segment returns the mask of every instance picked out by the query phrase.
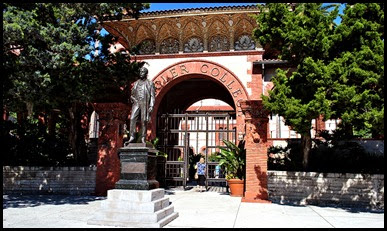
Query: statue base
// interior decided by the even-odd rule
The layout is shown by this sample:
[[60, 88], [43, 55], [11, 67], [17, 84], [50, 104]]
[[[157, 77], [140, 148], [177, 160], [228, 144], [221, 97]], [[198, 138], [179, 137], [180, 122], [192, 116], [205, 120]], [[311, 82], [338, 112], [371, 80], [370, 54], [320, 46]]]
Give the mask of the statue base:
[[121, 166], [120, 180], [116, 182], [115, 187], [117, 189], [144, 190], [149, 190], [159, 188], [159, 183], [156, 179], [157, 169], [157, 163], [156, 156], [157, 150], [152, 147], [151, 145], [142, 143], [129, 143], [129, 145], [125, 147], [119, 149], [118, 153], [120, 158]]
[[165, 193], [164, 189], [142, 190], [126, 190], [114, 189], [108, 191], [107, 200], [101, 201], [101, 209], [95, 213], [93, 217], [87, 221], [87, 224], [94, 225], [119, 226], [119, 227], [142, 228], [161, 228], [179, 216], [179, 214], [174, 211], [174, 206], [169, 202], [169, 198], [165, 197]]

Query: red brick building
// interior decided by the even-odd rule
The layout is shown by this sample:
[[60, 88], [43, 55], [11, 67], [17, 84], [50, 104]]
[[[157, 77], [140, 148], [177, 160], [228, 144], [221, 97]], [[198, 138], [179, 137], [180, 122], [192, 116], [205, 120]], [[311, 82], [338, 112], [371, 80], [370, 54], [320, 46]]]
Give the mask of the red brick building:
[[[235, 143], [245, 139], [246, 145], [246, 167], [245, 192], [242, 201], [263, 201], [268, 200], [267, 186], [267, 149], [272, 143], [273, 130], [278, 132], [276, 138], [281, 138], [278, 134], [279, 129], [275, 119], [262, 109], [262, 102], [261, 95], [266, 93], [273, 86], [269, 78], [275, 68], [283, 62], [276, 60], [263, 60], [264, 49], [252, 38], [252, 30], [258, 26], [251, 15], [258, 14], [260, 10], [255, 6], [236, 6], [232, 7], [200, 8], [195, 9], [160, 11], [143, 13], [139, 19], [125, 18], [121, 21], [105, 21], [102, 25], [110, 33], [119, 38], [117, 43], [111, 48], [113, 52], [119, 52], [125, 48], [129, 49], [134, 46], [138, 46], [138, 54], [134, 57], [138, 61], [145, 61], [149, 72], [148, 78], [152, 80], [156, 87], [156, 101], [148, 131], [148, 138], [154, 138], [167, 125], [158, 122], [163, 115], [177, 113], [187, 113], [192, 104], [203, 99], [218, 99], [228, 104], [227, 110], [231, 115], [229, 122], [225, 127], [233, 129]], [[108, 189], [114, 188], [114, 184], [119, 178], [120, 166], [117, 151], [123, 144], [123, 127], [127, 122], [130, 111], [130, 103], [115, 102], [117, 103], [96, 103], [95, 107], [100, 119], [100, 126], [97, 178], [97, 194], [105, 194]], [[324, 124], [320, 119], [318, 123], [319, 129], [324, 128]], [[191, 120], [185, 120], [186, 124]], [[215, 130], [222, 127], [218, 126]], [[189, 127], [185, 126], [183, 130]]]

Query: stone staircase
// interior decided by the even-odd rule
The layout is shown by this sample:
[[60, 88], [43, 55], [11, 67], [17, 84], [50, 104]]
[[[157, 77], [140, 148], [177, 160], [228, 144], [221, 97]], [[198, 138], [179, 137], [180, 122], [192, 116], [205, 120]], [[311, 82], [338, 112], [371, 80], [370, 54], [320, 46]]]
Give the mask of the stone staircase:
[[173, 220], [178, 217], [178, 213], [174, 211], [174, 206], [169, 202], [169, 198], [164, 197], [165, 193], [164, 189], [145, 190], [131, 190], [117, 189], [109, 190], [108, 193], [107, 200], [101, 202], [101, 209], [95, 213], [94, 217], [87, 221], [88, 224], [127, 227], [152, 228], [161, 228]]

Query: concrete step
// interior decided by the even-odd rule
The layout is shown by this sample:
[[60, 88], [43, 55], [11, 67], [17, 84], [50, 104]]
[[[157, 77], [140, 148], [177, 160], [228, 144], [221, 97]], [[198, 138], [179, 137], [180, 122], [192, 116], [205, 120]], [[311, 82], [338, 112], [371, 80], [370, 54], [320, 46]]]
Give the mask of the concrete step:
[[159, 221], [166, 217], [174, 212], [174, 206], [172, 205], [170, 205], [156, 212], [155, 213], [157, 217], [157, 221]]
[[144, 223], [156, 223], [174, 212], [174, 205], [170, 205], [156, 212], [149, 212], [151, 213], [141, 212], [131, 211], [129, 212], [116, 210], [106, 209], [101, 210], [96, 213], [93, 218], [88, 221], [88, 224], [99, 224], [93, 222], [105, 221], [110, 222], [116, 222], [121, 223], [119, 222]]
[[121, 201], [142, 202], [149, 202], [154, 201], [160, 199], [164, 197], [164, 189], [158, 188], [160, 189], [144, 190], [135, 190], [117, 189], [113, 189], [108, 191], [107, 200], [112, 201]]
[[156, 225], [156, 228], [161, 228], [162, 227], [166, 225], [171, 222], [171, 221], [175, 219], [179, 216], [177, 212], [172, 212], [174, 213], [170, 214], [164, 218], [158, 221], [158, 222], [156, 223], [160, 225], [157, 227]]
[[160, 210], [169, 206], [169, 198], [164, 197], [160, 199], [149, 202], [139, 202], [125, 201], [121, 201], [105, 200], [101, 202], [101, 208], [104, 210], [110, 210], [126, 212], [132, 212], [136, 213], [141, 212], [147, 213], [148, 212], [152, 213]]
[[126, 221], [122, 221], [102, 220], [90, 220], [89, 219], [88, 224], [100, 225], [111, 226], [125, 227], [132, 228], [160, 228], [166, 225], [178, 217], [178, 212], [174, 212], [157, 222], [153, 223], [134, 222]]

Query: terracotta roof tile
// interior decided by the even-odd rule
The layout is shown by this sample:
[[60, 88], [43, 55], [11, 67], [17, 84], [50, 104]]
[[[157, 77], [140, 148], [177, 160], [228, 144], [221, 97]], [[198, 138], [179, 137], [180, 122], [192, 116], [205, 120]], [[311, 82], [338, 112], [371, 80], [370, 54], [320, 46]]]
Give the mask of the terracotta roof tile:
[[159, 11], [154, 11], [144, 12], [140, 14], [140, 17], [158, 16], [163, 15], [169, 15], [185, 13], [198, 13], [213, 12], [226, 11], [233, 10], [231, 11], [246, 10], [258, 10], [258, 9], [257, 5], [241, 5], [237, 6], [229, 6], [209, 7], [194, 8], [180, 9], [167, 10]]
[[275, 59], [265, 59], [261, 60], [258, 60], [253, 63], [270, 63], [274, 64], [276, 63], [281, 64], [288, 63], [288, 61], [287, 60]]

